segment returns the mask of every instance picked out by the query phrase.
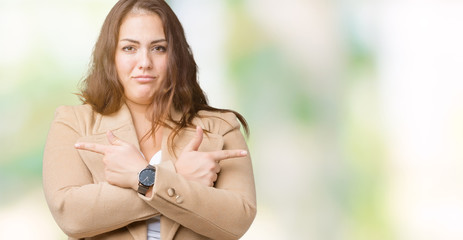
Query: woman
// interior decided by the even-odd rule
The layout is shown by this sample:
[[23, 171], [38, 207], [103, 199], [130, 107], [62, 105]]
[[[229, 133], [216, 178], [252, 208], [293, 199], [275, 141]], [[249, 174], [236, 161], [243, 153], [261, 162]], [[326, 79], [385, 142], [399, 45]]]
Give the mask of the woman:
[[183, 28], [174, 13], [163, 0], [121, 0], [115, 5], [106, 18], [94, 49], [92, 66], [87, 77], [84, 81], [81, 96], [84, 104], [79, 106], [65, 106], [58, 108], [48, 136], [43, 163], [43, 180], [45, 196], [52, 214], [60, 227], [70, 238], [105, 239], [201, 239], [238, 239], [247, 231], [256, 214], [255, 189], [251, 162], [243, 136], [240, 131], [240, 121], [247, 132], [247, 125], [243, 117], [234, 111], [210, 107], [196, 80], [196, 65], [184, 35]]

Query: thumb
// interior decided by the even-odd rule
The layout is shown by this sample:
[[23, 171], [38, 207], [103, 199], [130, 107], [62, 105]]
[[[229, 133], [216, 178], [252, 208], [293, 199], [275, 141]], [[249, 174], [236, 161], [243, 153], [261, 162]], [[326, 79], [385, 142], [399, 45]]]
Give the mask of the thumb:
[[197, 126], [196, 129], [196, 133], [195, 137], [191, 140], [185, 148], [184, 151], [188, 151], [186, 152], [193, 151], [197, 151], [203, 139], [203, 130], [201, 127]]
[[106, 135], [107, 135], [108, 140], [111, 145], [123, 145], [123, 141], [116, 137], [112, 132], [113, 131], [108, 131]]

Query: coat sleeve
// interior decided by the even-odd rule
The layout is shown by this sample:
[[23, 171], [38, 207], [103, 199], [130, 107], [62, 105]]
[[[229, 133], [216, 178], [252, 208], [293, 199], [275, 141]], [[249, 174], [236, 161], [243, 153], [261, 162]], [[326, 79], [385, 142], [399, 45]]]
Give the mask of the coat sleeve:
[[[156, 179], [151, 198], [141, 197], [162, 214], [197, 233], [213, 239], [239, 239], [248, 229], [256, 216], [256, 204], [255, 187], [251, 161], [249, 154], [245, 157], [235, 158], [221, 161], [221, 171], [214, 187], [207, 187], [195, 182], [188, 181], [183, 177], [170, 169], [165, 167], [161, 164], [157, 168]], [[223, 136], [223, 149], [247, 149], [246, 142], [240, 130], [240, 125], [233, 113], [227, 113], [220, 117], [227, 121], [222, 121], [219, 134]]]
[[68, 236], [76, 238], [90, 237], [123, 227], [133, 222], [149, 218], [158, 212], [138, 197], [136, 192], [131, 189], [124, 189], [104, 182], [94, 183], [91, 173], [81, 158], [74, 146], [80, 134], [78, 121], [72, 107], [61, 107], [57, 110], [49, 132], [43, 158], [43, 188], [48, 205], [55, 220], [60, 227]]

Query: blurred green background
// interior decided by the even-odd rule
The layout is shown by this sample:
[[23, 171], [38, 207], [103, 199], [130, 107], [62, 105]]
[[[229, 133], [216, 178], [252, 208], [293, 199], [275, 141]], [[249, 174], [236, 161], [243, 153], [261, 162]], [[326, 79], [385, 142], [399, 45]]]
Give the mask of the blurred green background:
[[[213, 106], [234, 109], [242, 113], [250, 123], [251, 135], [248, 140], [253, 160], [258, 198], [258, 213], [255, 221], [243, 239], [318, 239], [322, 240], [463, 239], [463, 190], [462, 186], [463, 158], [463, 27], [463, 1], [437, 1], [287, 0], [221, 0], [170, 0], [170, 4], [182, 22], [199, 67], [200, 82]], [[44, 200], [41, 183], [41, 168], [43, 148], [54, 111], [58, 106], [80, 104], [74, 94], [87, 69], [92, 49], [103, 21], [115, 1], [101, 0], [58, 1], [0, 0], [0, 153], [0, 239], [67, 239], [55, 223]]]

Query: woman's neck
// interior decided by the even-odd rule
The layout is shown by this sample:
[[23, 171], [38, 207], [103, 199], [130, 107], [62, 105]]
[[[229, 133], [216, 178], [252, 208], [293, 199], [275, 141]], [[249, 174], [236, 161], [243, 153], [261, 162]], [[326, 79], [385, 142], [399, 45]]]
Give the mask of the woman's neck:
[[149, 109], [149, 105], [144, 105], [135, 103], [127, 100], [126, 104], [132, 116], [133, 123], [138, 136], [140, 141], [150, 130], [152, 125], [150, 118], [149, 120], [148, 118], [149, 114], [148, 113]]
[[[155, 132], [150, 132], [152, 127], [152, 120], [148, 118], [150, 115], [150, 111], [153, 111], [148, 107], [151, 105], [145, 105], [137, 104], [126, 100], [126, 104], [131, 112], [133, 122], [138, 138], [140, 145], [140, 149], [148, 160], [158, 151], [161, 149], [162, 135], [162, 129], [159, 129]], [[150, 136], [146, 134], [150, 133]]]
[[129, 100], [126, 100], [126, 104], [130, 111], [133, 117], [140, 118], [142, 115], [144, 119], [147, 115], [149, 110], [149, 104], [141, 104], [135, 103]]

